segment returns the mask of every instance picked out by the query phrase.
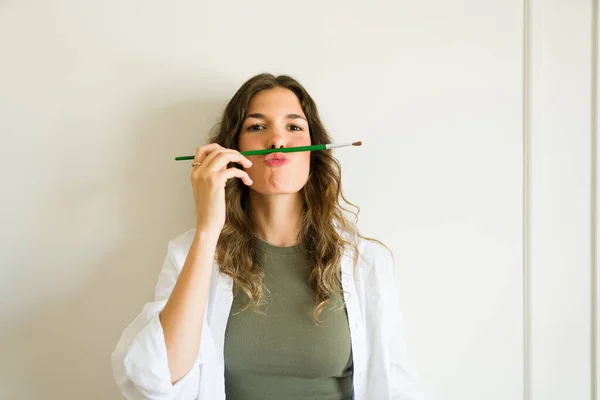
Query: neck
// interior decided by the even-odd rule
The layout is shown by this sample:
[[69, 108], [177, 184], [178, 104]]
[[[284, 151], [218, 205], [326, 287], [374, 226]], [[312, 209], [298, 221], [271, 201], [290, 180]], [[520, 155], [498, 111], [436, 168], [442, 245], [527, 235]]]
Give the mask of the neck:
[[298, 245], [298, 235], [300, 231], [301, 223], [302, 202], [300, 193], [269, 195], [263, 195], [250, 190], [249, 202], [250, 206], [250, 215], [255, 227], [257, 236], [262, 239], [276, 246], [282, 247], [286, 247]]

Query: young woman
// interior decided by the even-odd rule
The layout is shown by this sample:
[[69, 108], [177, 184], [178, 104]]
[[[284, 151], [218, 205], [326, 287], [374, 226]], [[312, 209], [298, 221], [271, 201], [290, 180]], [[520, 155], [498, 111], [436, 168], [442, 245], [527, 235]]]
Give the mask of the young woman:
[[393, 258], [381, 242], [361, 236], [340, 205], [340, 198], [346, 202], [341, 189], [341, 167], [330, 151], [279, 153], [245, 157], [239, 153], [246, 150], [293, 147], [332, 142], [320, 119], [316, 105], [305, 89], [292, 77], [260, 74], [245, 82], [229, 102], [209, 142], [196, 150], [191, 175], [196, 207], [196, 227], [169, 242], [167, 255], [158, 279], [154, 301], [146, 304], [138, 317], [125, 330], [111, 358], [115, 378], [123, 394], [130, 399], [270, 400], [295, 399], [417, 400], [423, 398], [419, 374], [412, 365], [405, 346], [405, 332], [395, 284]]

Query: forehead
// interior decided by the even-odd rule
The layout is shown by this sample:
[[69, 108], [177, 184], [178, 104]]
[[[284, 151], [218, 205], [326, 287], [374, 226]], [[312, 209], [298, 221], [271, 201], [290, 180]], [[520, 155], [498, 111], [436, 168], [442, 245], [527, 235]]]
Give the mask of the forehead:
[[278, 88], [268, 89], [264, 90], [254, 95], [249, 104], [248, 113], [279, 114], [285, 114], [294, 113], [304, 115], [299, 101], [296, 95], [289, 89], [277, 87]]

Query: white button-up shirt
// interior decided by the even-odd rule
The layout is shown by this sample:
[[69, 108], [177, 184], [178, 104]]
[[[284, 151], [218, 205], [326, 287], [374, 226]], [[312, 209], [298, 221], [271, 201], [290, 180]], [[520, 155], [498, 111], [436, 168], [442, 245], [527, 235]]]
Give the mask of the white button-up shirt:
[[[228, 275], [222, 274], [214, 262], [210, 291], [205, 313], [198, 354], [195, 362], [187, 374], [173, 385], [171, 381], [165, 341], [159, 315], [168, 300], [183, 266], [195, 235], [192, 229], [169, 242], [165, 261], [158, 278], [154, 301], [145, 304], [142, 311], [124, 331], [111, 357], [113, 371], [118, 386], [127, 399], [225, 400], [224, 363], [224, 340], [226, 327], [233, 299], [233, 281]], [[358, 265], [353, 267], [353, 249], [346, 249], [341, 262], [342, 284], [350, 329], [353, 358], [353, 391], [355, 400], [424, 400], [420, 377], [410, 360], [405, 344], [405, 329], [394, 277], [394, 265], [392, 257], [384, 247], [368, 240], [360, 239]]]

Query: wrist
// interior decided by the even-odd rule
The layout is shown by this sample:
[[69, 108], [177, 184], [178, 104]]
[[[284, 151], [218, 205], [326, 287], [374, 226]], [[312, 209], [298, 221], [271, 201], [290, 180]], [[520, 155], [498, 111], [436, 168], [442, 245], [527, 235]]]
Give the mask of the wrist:
[[212, 232], [207, 230], [204, 230], [196, 228], [194, 240], [193, 239], [194, 244], [204, 244], [209, 245], [216, 246], [219, 238], [219, 233]]

